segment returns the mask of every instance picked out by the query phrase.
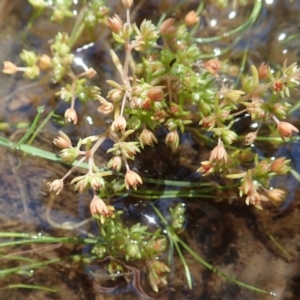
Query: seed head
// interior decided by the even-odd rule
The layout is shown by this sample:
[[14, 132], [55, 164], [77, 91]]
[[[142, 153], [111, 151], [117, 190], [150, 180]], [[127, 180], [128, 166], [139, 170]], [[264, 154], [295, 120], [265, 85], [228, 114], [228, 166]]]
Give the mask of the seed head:
[[253, 143], [255, 140], [257, 136], [257, 131], [253, 132], [251, 132], [246, 135], [244, 141], [245, 145], [249, 145], [253, 144]]
[[54, 191], [57, 196], [61, 191], [63, 187], [63, 180], [61, 179], [57, 179], [52, 182], [48, 182], [47, 184], [49, 187], [49, 191]]
[[97, 72], [92, 68], [88, 68], [84, 73], [87, 78], [90, 79], [91, 79], [96, 76]]

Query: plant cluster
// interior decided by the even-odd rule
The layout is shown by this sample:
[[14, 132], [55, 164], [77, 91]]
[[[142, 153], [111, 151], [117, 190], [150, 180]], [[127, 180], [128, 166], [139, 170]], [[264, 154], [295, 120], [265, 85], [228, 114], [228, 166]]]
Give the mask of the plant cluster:
[[[75, 108], [75, 102], [99, 101], [99, 114], [111, 114], [114, 120], [103, 134], [82, 137], [75, 146], [62, 130], [53, 142], [60, 150], [61, 161], [73, 165], [63, 177], [48, 183], [50, 190], [59, 195], [69, 175], [85, 160], [88, 164], [88, 171], [70, 181], [76, 191], [82, 193], [91, 188], [94, 195], [90, 206], [91, 214], [100, 220], [100, 233], [107, 243], [94, 246], [93, 253], [100, 258], [107, 255], [130, 261], [140, 260], [147, 261], [149, 281], [154, 291], [158, 291], [158, 286], [167, 284], [165, 275], [169, 270], [167, 265], [154, 259], [167, 248], [167, 237], [159, 232], [150, 233], [147, 227], [137, 224], [129, 228], [123, 225], [120, 214], [109, 201], [116, 192], [134, 189], [143, 184], [143, 178], [131, 166], [131, 161], [148, 146], [154, 147], [158, 142], [156, 131], [162, 127], [166, 130], [165, 143], [170, 146], [170, 151], [175, 151], [180, 144], [181, 135], [192, 127], [205, 142], [209, 136], [216, 141], [208, 159], [202, 162], [197, 171], [205, 176], [215, 173], [235, 182], [246, 204], [262, 210], [264, 201], [270, 201], [278, 207], [286, 196], [283, 190], [270, 188], [270, 180], [273, 176], [285, 174], [289, 171], [289, 160], [281, 156], [274, 160], [253, 155], [249, 150], [263, 125], [268, 125], [271, 131], [285, 141], [299, 130], [285, 120], [291, 107], [287, 99], [291, 91], [299, 85], [300, 71], [296, 63], [288, 65], [286, 61], [278, 72], [274, 72], [271, 67], [264, 63], [257, 67], [253, 65], [249, 74], [242, 77], [239, 89], [227, 85], [221, 81], [226, 72], [225, 63], [215, 58], [203, 61], [201, 51], [192, 33], [199, 27], [201, 7], [196, 11], [190, 11], [182, 21], [171, 18], [162, 19], [156, 24], [149, 19], [137, 24], [131, 20], [130, 12], [134, 0], [122, 0], [126, 18], [111, 14], [104, 1], [94, 0], [86, 2], [79, 14], [72, 33], [58, 32], [51, 44], [51, 56], [38, 54], [24, 49], [20, 57], [26, 66], [18, 66], [5, 60], [3, 72], [7, 74], [23, 72], [25, 77], [31, 79], [37, 78], [42, 71], [50, 72], [52, 81], [61, 85], [56, 97], [70, 104], [64, 115], [66, 120], [76, 125], [80, 117]], [[111, 31], [115, 51], [110, 48], [111, 60], [118, 74], [119, 80], [107, 80], [110, 89], [106, 95], [101, 95], [100, 87], [89, 82], [97, 73], [91, 66], [77, 74], [72, 67], [73, 58], [72, 46], [86, 27], [92, 27], [99, 22]], [[61, 22], [72, 15], [71, 9], [72, 1], [53, 1], [51, 20]], [[245, 113], [258, 124], [257, 130], [240, 137], [233, 128], [235, 121]], [[107, 138], [114, 143], [108, 152], [112, 155], [106, 165], [97, 166], [95, 162], [96, 152]], [[173, 230], [183, 229], [184, 211], [178, 206], [171, 210]], [[28, 0], [35, 8], [47, 8], [44, 0]], [[232, 146], [241, 144], [242, 139], [246, 146], [238, 151]]]
[[[130, 227], [131, 228], [124, 226], [120, 218], [121, 211], [118, 211], [114, 218], [110, 218], [100, 226], [100, 233], [104, 243], [97, 244], [93, 247], [92, 252], [94, 259], [102, 259], [108, 255], [119, 259], [133, 262], [144, 261], [147, 268], [148, 278], [150, 284], [154, 291], [158, 292], [158, 287], [163, 286], [167, 284], [166, 274], [170, 272], [169, 267], [163, 262], [156, 258], [167, 250], [167, 236], [160, 234], [161, 229], [156, 230], [153, 234], [149, 232], [147, 226], [142, 226], [139, 222]], [[111, 259], [108, 266], [108, 272], [112, 277], [119, 273], [124, 273], [123, 265]]]

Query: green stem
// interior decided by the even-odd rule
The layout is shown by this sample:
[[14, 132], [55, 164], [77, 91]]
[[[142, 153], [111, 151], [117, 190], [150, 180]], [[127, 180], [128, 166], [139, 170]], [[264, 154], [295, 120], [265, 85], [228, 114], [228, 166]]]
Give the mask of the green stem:
[[291, 256], [285, 248], [278, 243], [274, 237], [274, 236], [269, 233], [267, 233], [267, 234], [270, 239], [281, 252], [289, 259], [291, 259]]
[[[211, 195], [200, 194], [186, 193], [179, 193], [181, 192], [176, 193], [176, 192], [165, 195], [162, 193], [163, 194], [146, 195], [142, 193], [138, 193], [134, 192], [134, 193], [127, 194], [131, 196], [132, 197], [137, 198], [141, 198], [141, 197], [145, 200], [164, 199], [168, 199], [185, 197], [194, 198], [209, 198], [214, 199], [218, 197]], [[125, 196], [124, 193], [117, 193], [114, 195], [121, 196]]]
[[256, 0], [251, 14], [246, 22], [232, 30], [222, 35], [208, 38], [197, 38], [196, 41], [200, 43], [208, 43], [217, 41], [222, 39], [223, 38], [228, 37], [246, 29], [253, 24], [256, 20], [262, 7], [262, 0]]
[[53, 115], [54, 113], [54, 111], [51, 111], [48, 115], [43, 121], [40, 125], [32, 135], [27, 144], [29, 145], [33, 142], [37, 135], [44, 127]]
[[31, 29], [35, 20], [42, 14], [45, 9], [45, 7], [41, 7], [34, 11], [34, 12], [26, 26], [26, 27], [23, 34], [22, 35], [22, 39], [25, 39], [26, 37], [26, 36]]
[[44, 106], [41, 106], [37, 108], [37, 114], [34, 119], [29, 129], [28, 130], [18, 143], [17, 142], [16, 148], [18, 148], [27, 141], [27, 140], [33, 132], [35, 129], [38, 123], [42, 113], [44, 112]]
[[[201, 182], [195, 182], [183, 181], [171, 180], [157, 179], [147, 178], [143, 178], [143, 182], [156, 184], [159, 185], [167, 186], [186, 187], [190, 188], [193, 187], [211, 187], [212, 185], [211, 183], [205, 182], [207, 183]], [[221, 189], [224, 187], [220, 187]]]
[[[189, 288], [192, 289], [192, 280], [189, 268], [181, 251], [176, 240], [177, 239], [173, 237], [172, 240], [177, 251], [179, 255], [181, 261], [184, 268], [187, 281]], [[175, 237], [177, 237], [176, 235]]]
[[33, 243], [33, 244], [37, 243], [41, 244], [42, 243], [73, 243], [94, 244], [98, 243], [101, 241], [98, 239], [87, 238], [65, 237], [60, 237], [42, 236], [29, 234], [12, 232], [0, 232], [0, 237], [3, 238], [23, 238], [24, 240], [13, 241], [5, 242], [0, 242], [0, 248], [7, 247], [5, 246], [10, 246], [26, 244]]
[[235, 81], [234, 86], [236, 88], [237, 88], [241, 78], [244, 71], [248, 55], [249, 46], [249, 42], [247, 42], [247, 44], [243, 53], [243, 55], [240, 67], [239, 68], [239, 73]]
[[19, 284], [10, 284], [3, 288], [4, 289], [23, 288], [22, 289], [26, 288], [25, 289], [39, 290], [47, 292], [50, 292], [55, 293], [60, 291], [57, 289], [50, 288], [42, 286], [35, 285]]
[[86, 12], [86, 7], [83, 7], [77, 17], [76, 20], [75, 24], [70, 35], [69, 41], [69, 45], [71, 49], [75, 44], [85, 28], [85, 24], [84, 19]]
[[[26, 269], [36, 269], [48, 265], [62, 261], [61, 260], [60, 258], [56, 258], [51, 260], [44, 262], [35, 263], [27, 265], [26, 264]], [[23, 268], [22, 265], [21, 267], [17, 267], [1, 270], [0, 271], [0, 276], [5, 276], [11, 274], [20, 272]]]
[[210, 264], [202, 258], [186, 244], [181, 240], [182, 239], [177, 238], [179, 243], [181, 244], [183, 248], [184, 248], [197, 260], [204, 266], [208, 269], [212, 271], [231, 282], [236, 284], [237, 285], [250, 290], [253, 291], [266, 294], [270, 294], [271, 293], [267, 291], [247, 284], [235, 279], [231, 277], [226, 275], [215, 268]]
[[[26, 154], [30, 154], [36, 157], [43, 158], [52, 161], [67, 164], [61, 160], [57, 155], [51, 152], [40, 149], [36, 147], [24, 144], [22, 144], [18, 146], [14, 143], [2, 137], [0, 137], [0, 145], [8, 148], [12, 150], [17, 148], [20, 152], [21, 151]], [[83, 162], [78, 166], [84, 169], [88, 169], [88, 164]], [[73, 166], [77, 164], [77, 160], [71, 164], [73, 165]]]
[[[204, 4], [205, 2], [203, 1], [201, 2], [200, 2], [196, 10], [196, 14], [199, 16], [200, 16], [204, 8]], [[190, 32], [190, 35], [193, 36], [194, 36], [199, 27], [200, 22], [200, 18], [199, 17], [199, 21], [195, 24]]]
[[157, 27], [158, 29], [160, 26], [166, 18], [167, 16], [172, 14], [173, 12], [177, 10], [186, 3], [183, 1], [182, 1], [168, 9], [167, 11], [162, 14], [158, 22]]
[[231, 44], [230, 46], [225, 48], [218, 53], [214, 53], [214, 52], [212, 53], [200, 54], [199, 58], [200, 60], [204, 59], [208, 59], [213, 58], [219, 56], [221, 56], [227, 53], [232, 50], [232, 49], [241, 39], [241, 37], [237, 37]]
[[[283, 141], [281, 137], [271, 137], [263, 136], [259, 137], [260, 136], [256, 137], [256, 140], [261, 141], [267, 141], [276, 142], [283, 143]], [[300, 138], [299, 136], [295, 136], [295, 137], [289, 139], [290, 142], [298, 141]]]
[[300, 183], [300, 174], [296, 171], [292, 169], [291, 168], [290, 172], [293, 176], [293, 177], [299, 181]]
[[3, 259], [10, 260], [11, 260], [15, 262], [18, 261], [23, 261], [33, 263], [37, 261], [34, 259], [28, 258], [23, 256], [11, 255], [1, 255], [0, 258], [0, 260], [5, 260]]

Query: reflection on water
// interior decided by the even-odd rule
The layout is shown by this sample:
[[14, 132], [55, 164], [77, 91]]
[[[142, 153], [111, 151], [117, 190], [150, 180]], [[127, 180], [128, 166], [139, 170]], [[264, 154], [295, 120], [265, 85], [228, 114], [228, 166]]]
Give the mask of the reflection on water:
[[[228, 204], [223, 202], [217, 205], [205, 199], [186, 199], [158, 200], [155, 204], [168, 220], [169, 208], [179, 202], [185, 203], [189, 211], [183, 237], [191, 247], [224, 273], [255, 286], [271, 291], [269, 295], [255, 294], [223, 280], [214, 273], [207, 270], [185, 254], [194, 279], [194, 288], [191, 292], [186, 286], [180, 262], [175, 259], [170, 279], [170, 286], [157, 296], [161, 299], [271, 299], [292, 299], [298, 299], [299, 264], [290, 262], [278, 249], [267, 234], [273, 235], [292, 255], [298, 257], [300, 245], [297, 190], [299, 184], [291, 175], [274, 180], [274, 186], [283, 186], [290, 192], [282, 210], [278, 211], [270, 208], [262, 212], [255, 211], [239, 203]], [[69, 188], [56, 198], [48, 193], [45, 186], [46, 182], [66, 172], [64, 167], [29, 157], [23, 157], [18, 153], [1, 149], [0, 170], [1, 187], [0, 210], [0, 231], [15, 232], [40, 232], [46, 235], [86, 236], [87, 232], [97, 233], [94, 223], [87, 223], [73, 231], [58, 229], [52, 224], [73, 224], [89, 218], [88, 204], [90, 195], [76, 196]], [[245, 47], [249, 48], [246, 68], [253, 63], [258, 64], [264, 61], [275, 67], [287, 58], [289, 63], [299, 59], [299, 23], [300, 1], [277, 1], [265, 0], [258, 21], [244, 33], [226, 56], [239, 65]], [[103, 266], [86, 264], [85, 268], [72, 262], [43, 270], [24, 270], [23, 276], [14, 276], [0, 285], [5, 285], [11, 282], [43, 285], [61, 289], [54, 299], [134, 299], [132, 282], [122, 279], [120, 287], [115, 293], [122, 291], [123, 295], [97, 295], [89, 277], [91, 272], [106, 276]], [[20, 61], [18, 54], [22, 48], [37, 49], [42, 53], [49, 51], [47, 42], [59, 29], [44, 19], [37, 19], [25, 36], [23, 29], [32, 11], [31, 7], [20, 0], [16, 0], [12, 6], [12, 1], [1, 1], [0, 6], [2, 26], [0, 47], [2, 60]], [[45, 104], [46, 113], [54, 109], [61, 114], [64, 108], [57, 105], [53, 92], [53, 87], [45, 80], [42, 85], [28, 82], [18, 75], [9, 77], [1, 74], [1, 94], [0, 110], [1, 122], [7, 121], [11, 124], [32, 121], [38, 105]], [[200, 156], [206, 156], [200, 145], [195, 144], [187, 137], [181, 150], [171, 157], [169, 150], [162, 146], [159, 157], [150, 150], [145, 157], [135, 163], [137, 168], [144, 171], [144, 176], [181, 180], [196, 180], [194, 170]], [[205, 11], [198, 37], [205, 38], [223, 34], [245, 22], [251, 11], [253, 2], [239, 9], [230, 6], [221, 10], [210, 5]], [[84, 68], [91, 65], [96, 68], [100, 76], [96, 79], [101, 83], [112, 76], [108, 46], [104, 41], [107, 33], [102, 33], [95, 41], [76, 45], [78, 57], [76, 64]], [[123, 209], [127, 218], [157, 228], [161, 223], [154, 215], [148, 200], [124, 198], [115, 200], [116, 207]], [[109, 119], [100, 119], [93, 103], [79, 108], [82, 118], [79, 130], [68, 125], [64, 130], [76, 139], [87, 134], [98, 134], [106, 128]], [[154, 17], [157, 21], [162, 13], [183, 1], [144, 1], [136, 13], [137, 19]], [[34, 258], [43, 260], [58, 256], [67, 257], [75, 253], [86, 254], [89, 249], [75, 244], [39, 252]], [[295, 169], [300, 172], [299, 142], [282, 146], [267, 155], [277, 157], [286, 156], [291, 159]], [[9, 290], [4, 292], [3, 299], [53, 299], [52, 295], [39, 291]], [[36, 143], [45, 150], [56, 151], [50, 143], [59, 128], [55, 122], [48, 124], [42, 136], [38, 137]], [[210, 44], [198, 44], [204, 52], [232, 46], [233, 36]], [[185, 1], [184, 5], [174, 11], [173, 16], [180, 17], [198, 4], [193, 1]], [[117, 1], [109, 1], [115, 12], [122, 12]], [[0, 133], [6, 137], [12, 135], [16, 128]], [[32, 248], [23, 246], [12, 251], [26, 251]], [[258, 148], [265, 156], [267, 150]], [[99, 156], [105, 155], [105, 148]], [[15, 138], [23, 134], [21, 130]], [[12, 260], [8, 265], [15, 266]], [[100, 86], [104, 92], [106, 86]], [[49, 222], [49, 216], [54, 223]]]

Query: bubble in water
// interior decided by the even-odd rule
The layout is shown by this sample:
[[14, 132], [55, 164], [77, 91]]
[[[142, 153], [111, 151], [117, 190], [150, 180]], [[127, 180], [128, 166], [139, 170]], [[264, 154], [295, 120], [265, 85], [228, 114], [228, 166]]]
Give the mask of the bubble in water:
[[275, 292], [270, 292], [270, 296], [271, 295], [275, 297], [277, 297], [277, 293]]

